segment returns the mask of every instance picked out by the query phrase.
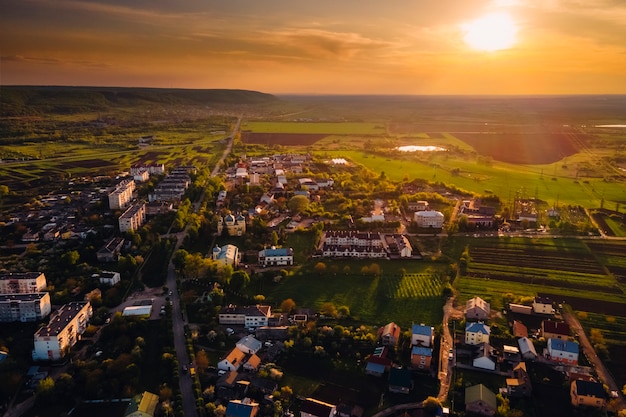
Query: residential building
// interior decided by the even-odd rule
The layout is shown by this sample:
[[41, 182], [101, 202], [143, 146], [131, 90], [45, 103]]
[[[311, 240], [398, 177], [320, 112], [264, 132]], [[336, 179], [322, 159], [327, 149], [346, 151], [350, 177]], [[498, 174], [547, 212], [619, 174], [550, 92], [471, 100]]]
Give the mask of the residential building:
[[244, 306], [239, 307], [234, 305], [230, 305], [221, 309], [218, 316], [220, 325], [242, 325], [246, 327], [254, 327], [267, 326], [269, 319], [271, 316], [271, 306], [266, 305]]
[[15, 272], [6, 272], [4, 273], [0, 273], [0, 294], [36, 293], [42, 291], [47, 287], [46, 278], [43, 272], [27, 272], [23, 273]]
[[479, 297], [475, 297], [466, 301], [466, 306], [465, 315], [467, 319], [480, 320], [487, 320], [490, 315], [490, 304], [481, 298]]
[[215, 246], [212, 251], [212, 259], [222, 266], [231, 265], [234, 269], [239, 265], [240, 257], [239, 251], [237, 246], [228, 244], [221, 247]]
[[497, 357], [495, 354], [493, 349], [489, 343], [481, 343], [478, 347], [476, 354], [472, 362], [473, 367], [492, 371], [496, 369]]
[[384, 375], [384, 373], [389, 371], [392, 363], [391, 359], [387, 357], [388, 351], [387, 347], [382, 346], [375, 348], [374, 353], [367, 358], [367, 362], [365, 372], [366, 374], [380, 377]]
[[73, 302], [63, 305], [60, 309], [53, 313], [47, 326], [38, 329], [34, 336], [34, 348], [32, 356], [34, 360], [57, 360], [63, 358], [76, 343], [80, 340], [81, 336], [85, 330], [92, 315], [92, 308], [89, 302], [84, 301], [80, 302]]
[[255, 417], [259, 412], [259, 403], [254, 402], [251, 398], [245, 398], [242, 400], [230, 400], [226, 408], [225, 417]]
[[428, 210], [429, 206], [429, 205], [428, 201], [419, 200], [421, 201], [409, 202], [407, 203], [407, 207], [408, 211], [416, 212]]
[[401, 330], [399, 326], [393, 322], [392, 322], [379, 329], [378, 334], [378, 338], [380, 342], [383, 346], [396, 346], [400, 338]]
[[533, 306], [533, 312], [537, 314], [543, 314], [552, 315], [555, 313], [555, 309], [553, 307], [553, 300], [548, 297], [540, 297], [538, 296], [534, 298], [532, 308]]
[[470, 412], [486, 416], [493, 416], [497, 410], [497, 402], [496, 395], [482, 384], [471, 386], [465, 389], [465, 407], [466, 412]]
[[551, 338], [547, 340], [547, 349], [548, 359], [555, 362], [568, 364], [572, 365], [576, 365], [578, 362], [579, 347], [577, 343], [567, 340], [555, 339]]
[[541, 324], [541, 335], [546, 339], [550, 338], [568, 340], [570, 337], [570, 328], [568, 324], [563, 322], [559, 322], [550, 320], [543, 320]]
[[124, 239], [120, 237], [113, 237], [101, 248], [97, 251], [96, 255], [99, 262], [116, 262], [119, 258], [120, 253], [124, 243]]
[[170, 213], [173, 209], [173, 203], [166, 201], [154, 201], [146, 203], [146, 216], [153, 216], [165, 214]]
[[419, 211], [414, 213], [414, 220], [417, 226], [421, 228], [430, 228], [439, 229], [443, 227], [444, 220], [444, 216], [441, 212], [437, 211]]
[[243, 364], [246, 357], [246, 354], [237, 348], [233, 348], [222, 360], [218, 362], [217, 367], [219, 370], [230, 371], [238, 371]]
[[146, 219], [146, 208], [144, 202], [137, 202], [129, 207], [118, 219], [119, 227], [120, 232], [123, 233], [129, 231], [136, 231], [145, 223]]
[[310, 397], [301, 402], [300, 409], [300, 417], [335, 417], [336, 413], [336, 405], [327, 403]]
[[489, 344], [490, 327], [481, 322], [467, 322], [465, 332], [465, 344], [470, 345], [477, 345], [484, 342]]
[[145, 170], [147, 170], [150, 175], [160, 175], [165, 173], [165, 169], [164, 164], [160, 164], [154, 163], [156, 164], [135, 164], [130, 167], [130, 175], [134, 175]]
[[413, 254], [413, 250], [407, 236], [399, 234], [390, 234], [388, 235], [384, 235], [384, 240], [387, 250], [389, 257], [396, 258], [410, 258]]
[[99, 280], [100, 284], [105, 285], [113, 286], [120, 282], [121, 278], [121, 276], [119, 272], [107, 271], [102, 271], [99, 275]]
[[243, 369], [248, 372], [256, 372], [261, 364], [261, 359], [258, 355], [254, 354], [247, 354], [243, 365]]
[[122, 209], [127, 207], [131, 201], [135, 190], [135, 181], [132, 179], [127, 179], [120, 182], [112, 192], [108, 195], [109, 207], [112, 210]]
[[145, 391], [141, 394], [137, 395], [131, 399], [124, 415], [124, 417], [153, 417], [155, 414], [156, 408], [159, 402], [159, 398], [158, 395]]
[[426, 371], [430, 370], [432, 359], [432, 348], [417, 346], [413, 346], [411, 351], [411, 355], [410, 359], [411, 365], [414, 369], [426, 370]]
[[262, 267], [273, 266], [289, 266], [293, 265], [293, 259], [294, 253], [292, 248], [279, 248], [271, 247], [273, 248], [266, 249], [259, 251], [258, 258], [258, 262]]
[[532, 392], [532, 387], [529, 375], [528, 375], [525, 362], [521, 362], [513, 368], [513, 377], [506, 379], [507, 392], [508, 396], [513, 397], [529, 397]]
[[516, 320], [514, 320], [512, 326], [512, 332], [513, 336], [518, 338], [521, 337], [528, 337], [528, 330], [526, 326], [521, 322]]
[[434, 327], [421, 324], [412, 324], [411, 344], [415, 346], [428, 347], [432, 347], [434, 340]]
[[571, 382], [570, 391], [571, 403], [575, 406], [587, 406], [601, 408], [605, 407], [607, 402], [607, 396], [602, 384], [598, 382], [579, 379]]
[[262, 343], [251, 335], [249, 335], [242, 338], [236, 343], [236, 347], [243, 352], [250, 354], [254, 354], [258, 352], [262, 347]]
[[527, 360], [535, 360], [538, 356], [532, 340], [527, 337], [522, 337], [518, 339], [519, 350], [522, 357]]
[[363, 258], [386, 258], [388, 253], [383, 242], [383, 239], [380, 233], [368, 232], [363, 232], [351, 230], [347, 231], [334, 231], [330, 230], [323, 233], [319, 247], [320, 252], [323, 257], [340, 257]]
[[0, 294], [0, 322], [32, 322], [40, 320], [48, 316], [51, 311], [51, 302], [49, 292], [38, 292], [36, 293]]

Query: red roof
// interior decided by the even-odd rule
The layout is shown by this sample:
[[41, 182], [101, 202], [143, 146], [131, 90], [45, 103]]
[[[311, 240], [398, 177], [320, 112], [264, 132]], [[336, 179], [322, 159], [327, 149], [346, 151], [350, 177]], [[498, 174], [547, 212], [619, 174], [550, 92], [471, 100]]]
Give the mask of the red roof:
[[546, 332], [560, 335], [569, 336], [570, 334], [570, 328], [568, 324], [561, 322], [552, 321], [548, 320], [544, 320], [542, 323], [542, 329], [544, 333]]

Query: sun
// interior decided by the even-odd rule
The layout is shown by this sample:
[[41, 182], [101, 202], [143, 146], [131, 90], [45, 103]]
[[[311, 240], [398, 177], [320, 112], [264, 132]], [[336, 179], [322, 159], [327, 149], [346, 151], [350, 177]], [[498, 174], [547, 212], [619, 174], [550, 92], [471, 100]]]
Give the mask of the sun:
[[501, 12], [494, 12], [462, 25], [461, 27], [464, 33], [463, 39], [468, 46], [474, 49], [486, 51], [496, 51], [510, 48], [516, 43], [517, 27], [515, 23], [507, 13]]

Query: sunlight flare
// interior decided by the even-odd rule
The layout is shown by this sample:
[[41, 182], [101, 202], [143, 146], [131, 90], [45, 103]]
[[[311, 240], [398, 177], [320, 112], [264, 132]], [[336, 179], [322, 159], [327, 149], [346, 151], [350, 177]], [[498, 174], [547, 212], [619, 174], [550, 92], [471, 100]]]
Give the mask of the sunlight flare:
[[501, 12], [494, 12], [479, 18], [470, 22], [464, 23], [461, 27], [464, 33], [463, 39], [467, 45], [473, 49], [487, 51], [496, 51], [510, 48], [516, 43], [517, 27], [514, 21], [507, 13]]

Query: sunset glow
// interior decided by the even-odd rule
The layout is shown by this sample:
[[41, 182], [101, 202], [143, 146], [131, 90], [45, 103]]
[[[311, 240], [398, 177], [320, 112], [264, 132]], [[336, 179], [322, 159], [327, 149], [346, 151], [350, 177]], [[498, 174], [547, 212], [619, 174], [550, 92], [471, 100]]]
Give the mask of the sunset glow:
[[0, 84], [137, 86], [187, 88], [240, 88], [275, 93], [386, 94], [561, 94], [626, 93], [626, 45], [623, 41], [626, 3], [579, 2], [573, 8], [568, 0], [539, 1], [470, 0], [452, 3], [421, 0], [403, 0], [387, 3], [352, 0], [313, 2], [234, 0], [192, 0], [181, 2], [142, 0], [130, 2], [122, 0], [0, 0]]

